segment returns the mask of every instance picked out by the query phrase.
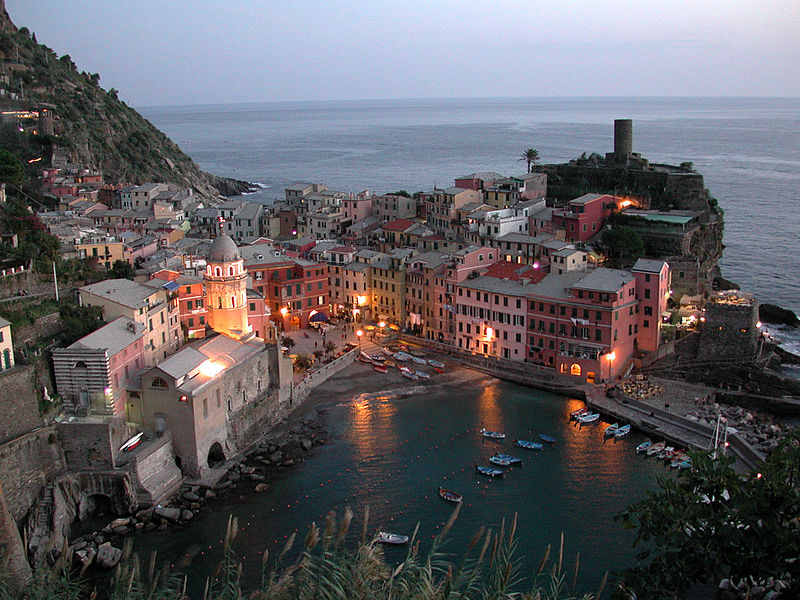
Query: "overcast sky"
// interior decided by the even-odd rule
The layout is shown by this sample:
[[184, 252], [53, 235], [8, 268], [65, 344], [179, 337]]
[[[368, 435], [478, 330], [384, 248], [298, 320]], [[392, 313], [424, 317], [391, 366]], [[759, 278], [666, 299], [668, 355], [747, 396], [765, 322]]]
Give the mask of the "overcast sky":
[[361, 0], [355, 1], [307, 0], [5, 0], [8, 13], [18, 27], [26, 26], [58, 54], [69, 54], [80, 70], [100, 73], [103, 88], [117, 87], [122, 98], [134, 106], [264, 101], [515, 96], [800, 96], [800, 0], [459, 0]]

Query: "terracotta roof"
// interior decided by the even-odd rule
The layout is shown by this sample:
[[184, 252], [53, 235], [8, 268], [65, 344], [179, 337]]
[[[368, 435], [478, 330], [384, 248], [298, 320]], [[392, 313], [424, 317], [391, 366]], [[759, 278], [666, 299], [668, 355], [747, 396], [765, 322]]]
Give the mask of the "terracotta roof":
[[416, 222], [408, 219], [397, 219], [387, 223], [382, 226], [382, 229], [386, 230], [395, 231], [404, 231], [408, 229], [416, 224]]

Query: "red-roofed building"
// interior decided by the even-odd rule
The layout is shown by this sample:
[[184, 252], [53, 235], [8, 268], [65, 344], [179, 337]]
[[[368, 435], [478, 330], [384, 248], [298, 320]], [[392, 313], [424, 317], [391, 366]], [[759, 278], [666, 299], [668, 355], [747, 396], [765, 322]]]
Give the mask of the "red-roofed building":
[[530, 283], [538, 283], [548, 274], [545, 270], [531, 265], [521, 264], [503, 260], [490, 266], [486, 272], [485, 275], [501, 279], [507, 279], [515, 281], [526, 281]]
[[617, 206], [620, 199], [612, 195], [586, 194], [578, 198], [571, 200], [566, 208], [553, 210], [551, 219], [554, 226], [565, 231], [565, 240], [571, 242], [586, 242], [600, 232], [606, 220]]

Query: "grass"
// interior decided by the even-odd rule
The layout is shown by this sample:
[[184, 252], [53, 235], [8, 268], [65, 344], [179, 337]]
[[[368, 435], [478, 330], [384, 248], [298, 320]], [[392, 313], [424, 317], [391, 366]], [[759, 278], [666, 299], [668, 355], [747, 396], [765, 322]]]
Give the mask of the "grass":
[[[344, 542], [353, 521], [353, 511], [348, 507], [339, 519], [334, 512], [329, 513], [321, 529], [314, 523], [310, 526], [297, 559], [286, 565], [286, 558], [297, 541], [295, 535], [291, 536], [278, 556], [272, 562], [266, 549], [263, 556], [260, 586], [254, 590], [242, 590], [242, 568], [233, 547], [238, 530], [237, 518], [229, 517], [223, 544], [223, 558], [206, 580], [202, 600], [440, 600], [459, 598], [465, 600], [593, 600], [599, 597], [606, 583], [605, 576], [595, 594], [574, 592], [579, 566], [579, 555], [571, 569], [564, 566], [564, 539], [562, 533], [556, 560], [550, 561], [551, 547], [547, 549], [530, 581], [522, 568], [523, 561], [517, 554], [516, 519], [502, 523], [498, 532], [482, 527], [475, 533], [459, 560], [451, 561], [442, 550], [445, 537], [457, 519], [458, 505], [426, 554], [421, 554], [417, 528], [411, 538], [405, 559], [394, 567], [386, 562], [381, 545], [368, 535], [369, 507], [366, 508], [357, 543], [352, 549]], [[70, 568], [72, 558], [66, 546], [55, 568], [38, 572], [26, 590], [25, 599], [80, 600], [186, 600], [186, 577], [169, 571], [168, 563], [158, 567], [155, 553], [144, 569], [132, 551], [129, 539], [110, 583], [102, 592], [79, 584], [76, 575]], [[19, 598], [7, 583], [0, 580], [0, 600]]]

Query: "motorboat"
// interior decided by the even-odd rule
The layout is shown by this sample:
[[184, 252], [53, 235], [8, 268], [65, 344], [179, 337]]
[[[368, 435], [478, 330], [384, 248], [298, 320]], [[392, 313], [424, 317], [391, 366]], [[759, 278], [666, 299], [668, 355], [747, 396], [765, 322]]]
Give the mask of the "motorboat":
[[409, 541], [409, 537], [405, 535], [396, 534], [387, 532], [378, 532], [376, 537], [376, 541], [380, 543], [399, 545], [407, 543]]
[[492, 439], [503, 439], [507, 436], [505, 433], [494, 431], [490, 431], [485, 429], [481, 429], [481, 433], [484, 437]]
[[476, 471], [486, 476], [494, 478], [498, 477], [502, 477], [504, 473], [501, 469], [497, 469], [493, 467], [483, 466], [476, 466]]
[[542, 450], [544, 446], [540, 443], [535, 442], [526, 440], [516, 440], [516, 444], [520, 447], [532, 450]]

